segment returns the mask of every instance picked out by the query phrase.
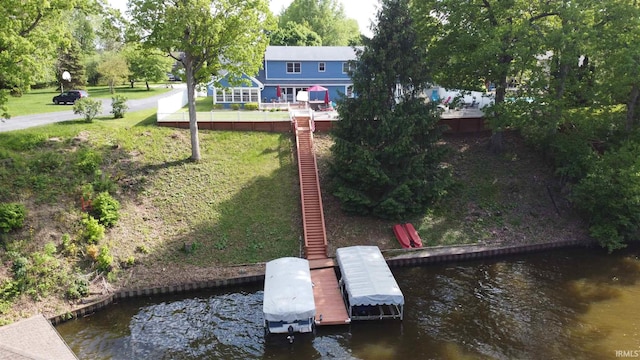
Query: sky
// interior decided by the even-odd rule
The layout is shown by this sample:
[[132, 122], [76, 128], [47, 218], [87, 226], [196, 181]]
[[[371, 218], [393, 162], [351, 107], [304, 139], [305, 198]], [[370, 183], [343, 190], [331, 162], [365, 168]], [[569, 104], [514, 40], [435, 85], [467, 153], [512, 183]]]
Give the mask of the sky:
[[[376, 11], [378, 4], [378, 0], [338, 0], [338, 2], [342, 3], [347, 17], [357, 20], [361, 33], [370, 37], [372, 34], [369, 28], [370, 21], [375, 19]], [[293, 0], [269, 0], [271, 11], [276, 15], [278, 15], [282, 9], [288, 7]], [[126, 9], [127, 0], [108, 0], [111, 5], [112, 6], [119, 9], [124, 13]]]

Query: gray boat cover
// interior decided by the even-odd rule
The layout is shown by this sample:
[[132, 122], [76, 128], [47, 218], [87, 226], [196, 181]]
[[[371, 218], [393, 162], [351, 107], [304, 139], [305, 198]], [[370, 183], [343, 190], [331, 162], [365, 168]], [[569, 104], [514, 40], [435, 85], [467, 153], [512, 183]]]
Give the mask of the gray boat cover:
[[404, 297], [396, 281], [378, 247], [376, 246], [353, 246], [351, 247], [339, 248], [336, 252], [338, 262], [349, 301], [350, 306], [369, 305], [404, 305]]
[[290, 322], [298, 320], [305, 320], [314, 317], [316, 311], [309, 265], [308, 261], [305, 259], [290, 257], [284, 257], [267, 262], [266, 267], [264, 290], [263, 308], [264, 316], [267, 321], [279, 321]]

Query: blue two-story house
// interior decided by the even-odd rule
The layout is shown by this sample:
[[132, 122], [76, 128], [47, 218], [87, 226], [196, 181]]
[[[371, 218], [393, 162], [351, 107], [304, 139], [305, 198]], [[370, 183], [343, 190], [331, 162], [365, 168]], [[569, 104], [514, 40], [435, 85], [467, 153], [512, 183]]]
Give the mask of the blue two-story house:
[[[215, 88], [211, 83], [208, 87], [208, 95], [214, 97], [214, 103], [224, 103], [222, 104], [253, 102], [263, 103], [282, 102], [296, 103], [298, 92], [305, 91], [310, 87], [318, 85], [328, 89], [329, 97], [332, 101], [342, 96], [352, 96], [352, 82], [348, 74], [351, 59], [356, 61], [356, 56], [354, 48], [347, 46], [316, 46], [312, 47], [294, 46], [268, 46], [264, 56], [263, 67], [255, 77], [246, 76], [248, 82], [240, 87], [230, 87], [222, 80], [222, 86]], [[308, 100], [313, 101], [323, 101], [325, 97], [325, 91], [308, 92]], [[255, 94], [259, 94], [259, 99], [255, 101]]]
[[[304, 91], [311, 86], [319, 85], [328, 89], [330, 99], [336, 99], [340, 96], [351, 96], [352, 82], [348, 74], [349, 66], [349, 61], [356, 59], [355, 50], [348, 46], [316, 46], [312, 47], [294, 46], [269, 46], [266, 51], [263, 68], [256, 77], [264, 86], [261, 99], [265, 102], [281, 101], [288, 102], [296, 102], [296, 96], [299, 91]], [[323, 100], [325, 95], [323, 92], [310, 92], [308, 100]], [[277, 96], [279, 86], [281, 97]]]

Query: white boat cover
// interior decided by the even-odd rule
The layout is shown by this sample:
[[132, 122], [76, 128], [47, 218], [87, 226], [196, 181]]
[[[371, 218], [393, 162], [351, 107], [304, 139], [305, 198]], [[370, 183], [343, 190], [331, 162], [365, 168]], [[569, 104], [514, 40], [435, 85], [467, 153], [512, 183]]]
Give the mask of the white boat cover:
[[353, 246], [337, 249], [336, 253], [338, 264], [342, 273], [342, 277], [349, 300], [350, 306], [371, 305], [404, 305], [404, 297], [395, 279], [381, 253], [377, 246]]
[[277, 321], [292, 322], [298, 320], [305, 320], [314, 317], [316, 311], [309, 265], [308, 261], [304, 259], [292, 257], [284, 257], [267, 262], [265, 276], [263, 307], [264, 316], [267, 321]]

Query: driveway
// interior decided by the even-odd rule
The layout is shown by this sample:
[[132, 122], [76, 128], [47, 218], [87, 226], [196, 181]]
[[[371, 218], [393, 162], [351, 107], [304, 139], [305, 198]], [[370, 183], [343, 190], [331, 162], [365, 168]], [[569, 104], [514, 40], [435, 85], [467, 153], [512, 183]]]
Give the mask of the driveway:
[[[82, 119], [81, 115], [74, 114], [72, 109], [57, 112], [27, 115], [13, 117], [0, 123], [0, 132], [4, 132], [24, 129], [37, 126], [70, 120]], [[127, 101], [128, 111], [133, 112], [137, 111], [157, 108], [157, 104], [158, 100], [171, 95], [183, 91], [187, 84], [174, 84], [174, 89], [166, 93], [147, 98]], [[111, 106], [112, 99], [100, 99], [102, 102], [102, 112], [97, 116], [110, 116]]]

